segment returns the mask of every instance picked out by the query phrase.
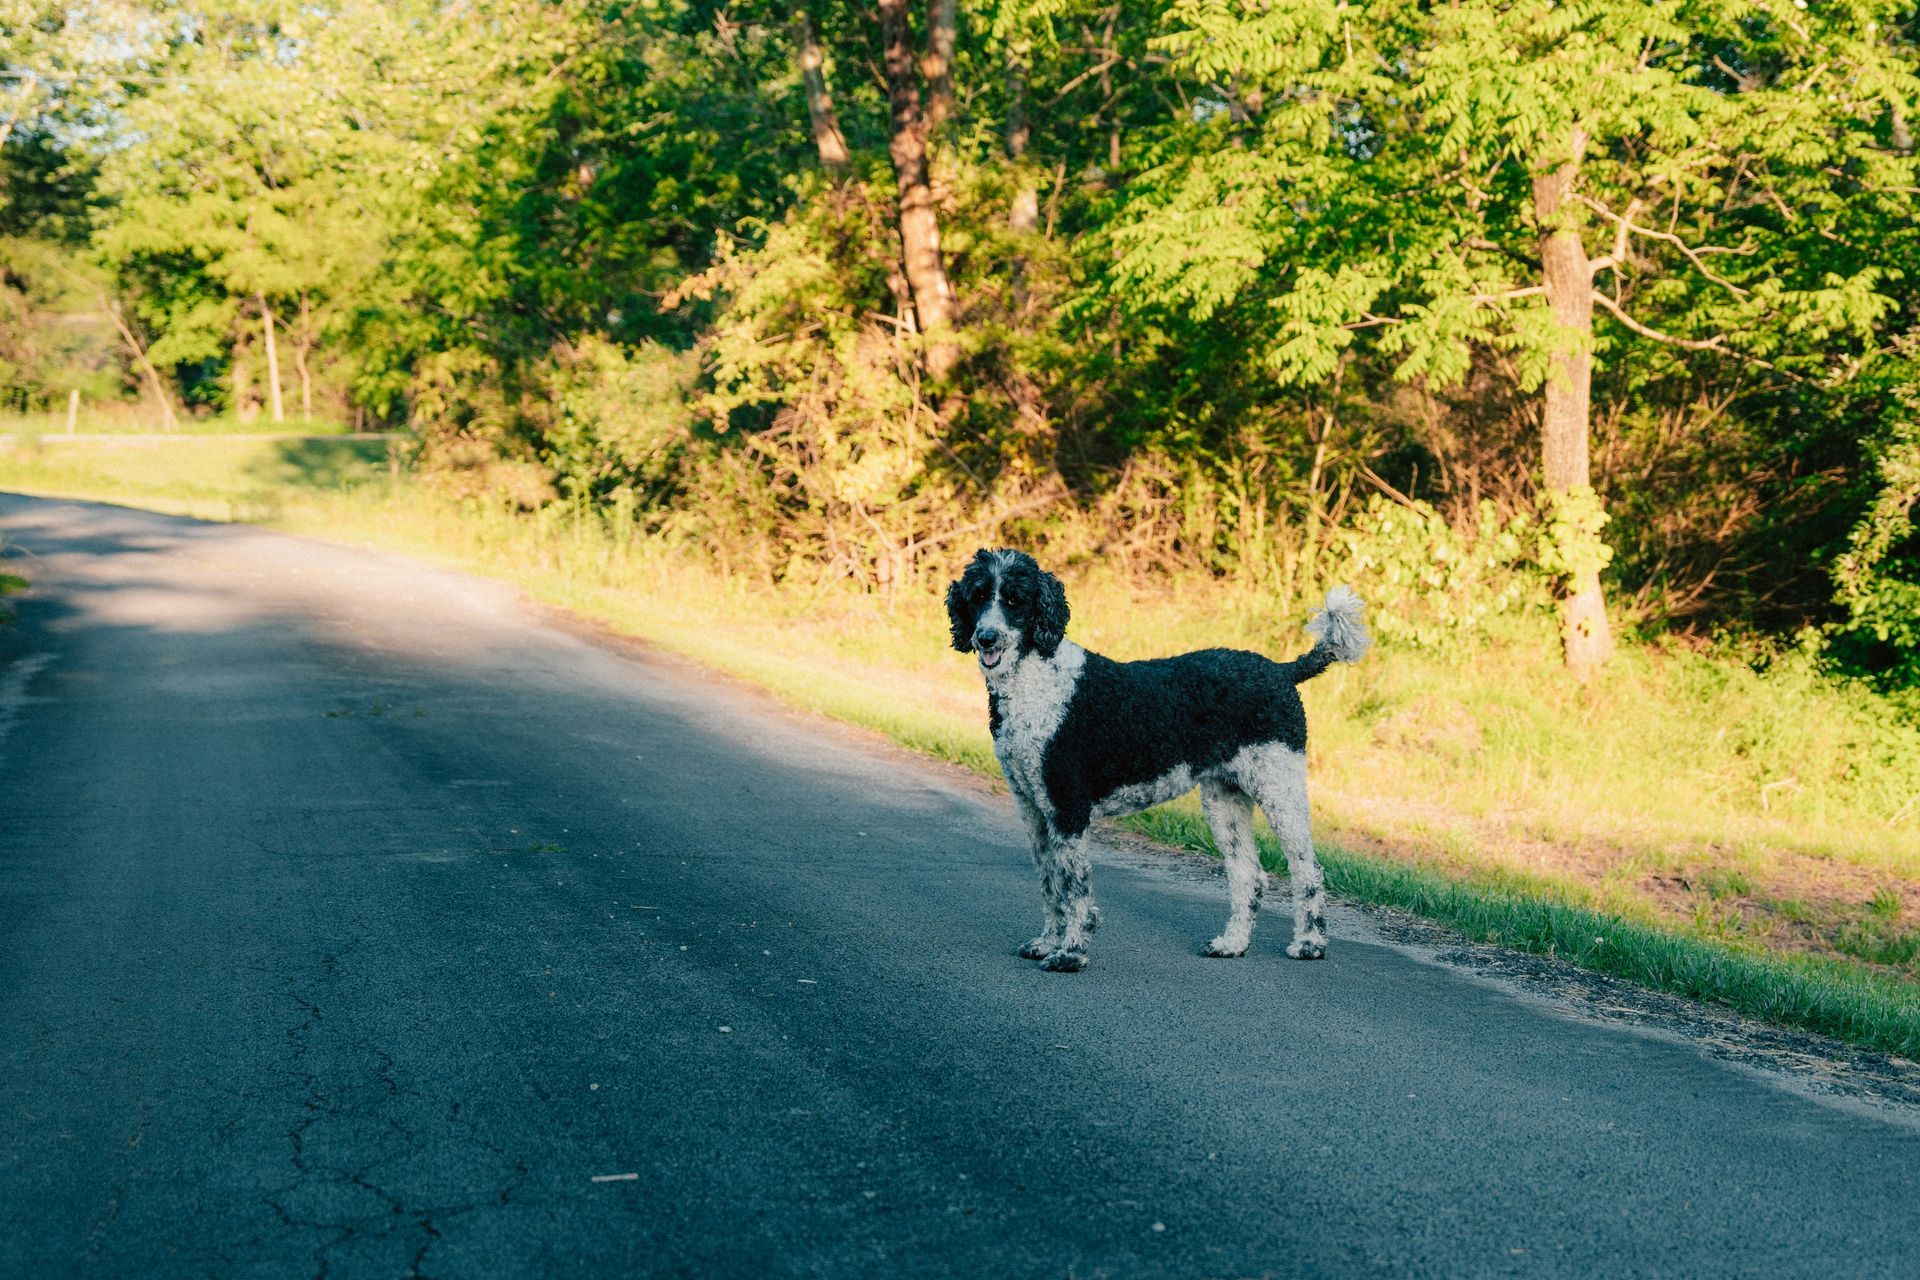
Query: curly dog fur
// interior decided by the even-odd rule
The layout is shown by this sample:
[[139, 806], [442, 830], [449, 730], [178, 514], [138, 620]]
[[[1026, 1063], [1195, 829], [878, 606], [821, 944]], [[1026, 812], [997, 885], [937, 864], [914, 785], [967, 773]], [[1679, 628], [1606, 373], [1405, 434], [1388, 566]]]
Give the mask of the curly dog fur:
[[1043, 931], [1020, 951], [1056, 973], [1083, 969], [1098, 915], [1091, 893], [1089, 828], [1096, 818], [1136, 812], [1198, 788], [1208, 822], [1225, 859], [1230, 905], [1227, 927], [1203, 949], [1208, 956], [1237, 957], [1247, 950], [1266, 880], [1253, 835], [1253, 805], [1259, 803], [1281, 841], [1294, 891], [1295, 931], [1287, 954], [1300, 959], [1321, 958], [1326, 950], [1323, 877], [1310, 840], [1305, 765], [1306, 719], [1296, 686], [1338, 662], [1356, 662], [1371, 644], [1358, 596], [1337, 586], [1307, 626], [1317, 641], [1309, 653], [1283, 664], [1243, 650], [1211, 649], [1160, 659], [1120, 664], [1065, 639], [1070, 612], [1061, 583], [1023, 552], [979, 551], [946, 595], [954, 649], [975, 654], [986, 683], [994, 748], [1029, 834], [1043, 891]]

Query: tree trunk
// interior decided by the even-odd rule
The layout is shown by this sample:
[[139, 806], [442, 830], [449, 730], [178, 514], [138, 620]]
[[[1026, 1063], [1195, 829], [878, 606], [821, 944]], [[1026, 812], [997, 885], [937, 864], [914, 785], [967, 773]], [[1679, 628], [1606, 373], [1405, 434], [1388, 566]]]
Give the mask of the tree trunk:
[[231, 383], [230, 406], [236, 419], [243, 424], [252, 422], [259, 412], [259, 403], [255, 394], [250, 351], [243, 337], [234, 342], [230, 366], [230, 379]]
[[920, 113], [920, 98], [905, 0], [877, 0], [891, 110], [890, 156], [896, 175], [904, 268], [912, 293], [919, 331], [927, 338], [926, 369], [935, 379], [945, 378], [959, 357], [951, 335], [955, 299], [940, 256], [938, 221], [929, 186], [925, 122]]
[[[1555, 322], [1556, 342], [1543, 391], [1542, 438], [1543, 480], [1551, 498], [1590, 488], [1589, 427], [1592, 362], [1592, 267], [1579, 232], [1573, 193], [1587, 139], [1583, 131], [1573, 131], [1569, 156], [1533, 179], [1534, 206], [1546, 298]], [[1611, 656], [1613, 645], [1597, 568], [1582, 567], [1566, 577], [1561, 606], [1566, 662], [1577, 678], [1584, 680]]]
[[300, 380], [302, 417], [310, 422], [313, 416], [312, 389], [308, 357], [314, 345], [308, 296], [303, 293], [300, 300], [300, 323], [294, 350], [294, 359]]
[[[1006, 126], [1006, 152], [1017, 184], [1010, 204], [1008, 227], [1018, 233], [1029, 233], [1037, 228], [1039, 219], [1038, 192], [1024, 159], [1031, 132], [1027, 110], [1027, 77], [1030, 46], [1026, 41], [1009, 41], [1006, 55], [1006, 82], [1008, 102]], [[1025, 313], [1029, 298], [1024, 250], [1016, 250], [1010, 273], [1011, 300], [1016, 313]]]
[[953, 72], [957, 44], [956, 33], [957, 23], [956, 0], [928, 0], [928, 52], [922, 63], [923, 74], [928, 84], [928, 93], [926, 117], [929, 129], [938, 127], [953, 115], [955, 99]]
[[[1023, 43], [1009, 43], [1007, 54], [1007, 74], [1008, 110], [1006, 129], [1006, 150], [1009, 159], [1017, 169], [1022, 165], [1030, 136], [1030, 125], [1026, 107], [1027, 87], [1027, 45]], [[1015, 231], [1033, 231], [1038, 225], [1038, 188], [1021, 172], [1020, 183], [1013, 197], [1009, 215], [1009, 226]]]
[[280, 373], [277, 358], [277, 348], [274, 316], [265, 294], [257, 294], [263, 327], [269, 392], [270, 416], [273, 423], [278, 424], [284, 421], [284, 406]]
[[1109, 186], [1118, 184], [1121, 165], [1121, 135], [1120, 112], [1112, 87], [1111, 70], [1114, 60], [1115, 29], [1120, 8], [1116, 5], [1109, 10], [1101, 49], [1102, 65], [1099, 75], [1100, 90], [1108, 117], [1108, 157], [1107, 174]]
[[145, 348], [125, 320], [117, 302], [105, 301], [104, 305], [129, 351], [140, 368], [161, 412], [163, 430], [177, 430], [178, 422], [162, 378], [148, 357]]
[[809, 15], [804, 7], [796, 8], [791, 24], [797, 59], [801, 72], [813, 135], [820, 161], [831, 172], [844, 171], [850, 164], [850, 153], [839, 125], [824, 72], [824, 57], [812, 31]]

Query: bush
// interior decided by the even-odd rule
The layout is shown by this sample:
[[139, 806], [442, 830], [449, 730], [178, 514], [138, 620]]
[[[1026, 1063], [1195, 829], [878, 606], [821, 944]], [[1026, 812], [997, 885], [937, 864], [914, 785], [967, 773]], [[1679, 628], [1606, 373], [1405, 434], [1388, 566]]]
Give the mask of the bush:
[[569, 496], [641, 507], [659, 507], [677, 495], [676, 479], [690, 440], [689, 394], [697, 371], [697, 358], [689, 352], [674, 352], [653, 342], [629, 349], [594, 336], [583, 339], [552, 373], [553, 421], [543, 434], [544, 457]]
[[1462, 533], [1425, 502], [1395, 503], [1376, 495], [1339, 537], [1344, 563], [1338, 576], [1353, 585], [1370, 607], [1369, 620], [1382, 640], [1447, 655], [1482, 646], [1488, 639], [1490, 624], [1499, 617], [1551, 626], [1552, 606], [1548, 579], [1534, 558], [1535, 523], [1525, 512], [1503, 517], [1491, 500], [1479, 503], [1474, 527]]

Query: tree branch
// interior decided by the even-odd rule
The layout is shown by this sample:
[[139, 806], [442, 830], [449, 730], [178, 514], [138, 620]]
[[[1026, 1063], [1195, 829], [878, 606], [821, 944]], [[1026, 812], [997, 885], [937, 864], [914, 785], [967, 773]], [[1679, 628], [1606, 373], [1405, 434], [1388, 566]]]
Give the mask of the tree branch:
[[1737, 248], [1722, 246], [1691, 247], [1673, 233], [1640, 226], [1631, 220], [1639, 201], [1633, 201], [1625, 215], [1618, 214], [1585, 194], [1576, 197], [1595, 212], [1616, 223], [1618, 231], [1614, 253], [1596, 261], [1593, 269], [1616, 268], [1624, 263], [1627, 233], [1642, 235], [1671, 244], [1681, 252], [1703, 276], [1742, 299], [1748, 296], [1748, 291], [1712, 271], [1702, 259], [1710, 254], [1750, 255], [1754, 250], [1750, 242]]
[[38, 91], [39, 80], [36, 72], [28, 72], [20, 84], [17, 97], [3, 125], [0, 125], [0, 146], [4, 146], [15, 126]]
[[1540, 285], [1512, 289], [1496, 294], [1473, 294], [1470, 300], [1476, 304], [1503, 303], [1520, 298], [1545, 294], [1547, 290], [1545, 285]]
[[1680, 338], [1657, 331], [1630, 316], [1612, 297], [1602, 291], [1596, 289], [1591, 291], [1592, 299], [1601, 304], [1629, 329], [1643, 336], [1665, 344], [1691, 350], [1712, 351], [1730, 354], [1724, 345], [1724, 337], [1719, 336], [1706, 340]]
[[1592, 290], [1592, 297], [1618, 319], [1625, 327], [1640, 335], [1665, 344], [1689, 350], [1708, 351], [1732, 357], [1747, 364], [1768, 370], [1793, 382], [1805, 385], [1817, 382], [1779, 367], [1769, 361], [1725, 346], [1724, 335], [1705, 340], [1685, 339], [1662, 333], [1633, 318], [1610, 296], [1599, 290]]
[[1626, 214], [1617, 220], [1615, 243], [1611, 252], [1601, 258], [1590, 261], [1589, 266], [1590, 273], [1595, 274], [1602, 270], [1615, 270], [1626, 262], [1628, 233], [1632, 218], [1641, 202], [1636, 198], [1629, 202]]
[[1511, 248], [1481, 237], [1471, 237], [1463, 241], [1466, 248], [1478, 251], [1496, 253], [1508, 258], [1531, 269], [1538, 265], [1534, 259]]
[[1049, 106], [1056, 105], [1081, 84], [1103, 72], [1110, 70], [1126, 61], [1119, 54], [1112, 54], [1100, 64], [1072, 78], [1061, 87], [1048, 102]]
[[1382, 493], [1403, 507], [1419, 513], [1420, 509], [1414, 499], [1403, 493], [1380, 477], [1362, 460], [1356, 463], [1358, 474]]
[[1738, 71], [1722, 59], [1718, 54], [1712, 58], [1713, 64], [1733, 81], [1738, 91], [1751, 92], [1761, 87], [1763, 83], [1762, 77], [1755, 73]]

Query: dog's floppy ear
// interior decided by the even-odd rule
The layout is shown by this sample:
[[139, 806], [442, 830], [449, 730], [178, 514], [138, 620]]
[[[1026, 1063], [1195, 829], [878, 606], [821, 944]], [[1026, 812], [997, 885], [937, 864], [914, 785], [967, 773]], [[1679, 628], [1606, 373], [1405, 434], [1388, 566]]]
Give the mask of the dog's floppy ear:
[[950, 622], [952, 648], [963, 653], [972, 651], [972, 635], [974, 628], [974, 613], [965, 596], [964, 578], [953, 581], [946, 593], [946, 606]]
[[968, 599], [969, 581], [981, 567], [986, 551], [978, 552], [961, 577], [953, 582], [947, 590], [945, 600], [950, 622], [952, 648], [965, 654], [973, 650], [972, 638], [975, 626], [976, 612]]
[[1058, 579], [1046, 571], [1038, 571], [1038, 595], [1033, 611], [1029, 638], [1035, 650], [1044, 657], [1051, 658], [1061, 642], [1070, 618], [1070, 611], [1064, 588]]

